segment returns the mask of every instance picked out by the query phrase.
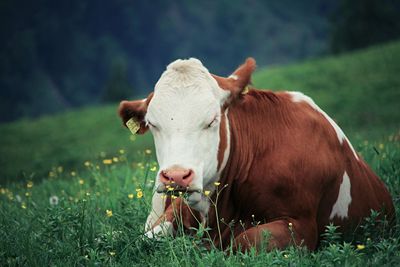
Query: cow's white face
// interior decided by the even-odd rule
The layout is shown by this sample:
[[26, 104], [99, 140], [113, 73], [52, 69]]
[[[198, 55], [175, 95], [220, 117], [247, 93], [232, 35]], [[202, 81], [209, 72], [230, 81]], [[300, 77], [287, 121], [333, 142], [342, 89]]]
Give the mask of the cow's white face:
[[[157, 157], [160, 167], [155, 186], [158, 192], [166, 191], [166, 185], [173, 181], [177, 183], [171, 186], [177, 189], [183, 188], [189, 192], [188, 204], [205, 215], [209, 206], [208, 200], [200, 191], [216, 189], [212, 184], [218, 178], [218, 174], [223, 170], [229, 157], [230, 137], [229, 122], [227, 118], [227, 105], [241, 98], [241, 94], [250, 81], [251, 75], [255, 68], [255, 60], [249, 57], [231, 76], [225, 78], [210, 74], [198, 59], [177, 60], [169, 65], [157, 83], [154, 90], [146, 99], [133, 101], [121, 101], [118, 112], [125, 125], [132, 118], [140, 124], [136, 132], [142, 135], [149, 127], [154, 137]], [[155, 193], [153, 197], [152, 211], [148, 218], [146, 225], [150, 227], [164, 211], [164, 203], [159, 194]], [[221, 133], [224, 139], [220, 147], [220, 132], [221, 122], [223, 126]], [[224, 115], [220, 113], [223, 106], [225, 107]]]
[[[218, 162], [217, 157], [220, 139], [220, 135], [221, 107], [229, 95], [228, 91], [221, 89], [205, 67], [196, 58], [187, 60], [178, 60], [170, 64], [157, 83], [154, 92], [152, 99], [148, 106], [145, 121], [153, 134], [155, 143], [157, 158], [160, 168], [158, 175], [163, 171], [173, 168], [180, 168], [193, 171], [193, 178], [188, 186], [190, 191], [202, 191], [206, 185], [213, 182], [217, 177], [217, 171]], [[156, 187], [163, 186], [159, 178], [156, 181]]]

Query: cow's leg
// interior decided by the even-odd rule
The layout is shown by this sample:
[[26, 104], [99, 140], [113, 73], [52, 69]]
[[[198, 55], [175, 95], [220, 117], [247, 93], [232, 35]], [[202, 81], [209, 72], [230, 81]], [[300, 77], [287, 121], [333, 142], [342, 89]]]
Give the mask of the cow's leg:
[[200, 213], [192, 209], [186, 204], [182, 198], [177, 198], [171, 201], [171, 204], [167, 207], [165, 211], [157, 220], [152, 226], [150, 230], [146, 232], [146, 236], [150, 238], [157, 238], [162, 236], [173, 235], [176, 231], [178, 227], [182, 227], [186, 230], [193, 228], [191, 227], [197, 228], [199, 225], [201, 216]]
[[237, 250], [245, 251], [252, 247], [256, 247], [258, 249], [263, 248], [263, 243], [268, 251], [274, 248], [278, 248], [282, 249], [290, 245], [302, 245], [306, 246], [311, 250], [316, 248], [318, 236], [317, 231], [317, 226], [315, 220], [296, 220], [288, 218], [274, 221], [269, 223], [258, 225], [248, 229], [234, 238], [234, 248]]
[[152, 201], [152, 209], [150, 212], [150, 213], [147, 218], [145, 226], [145, 230], [146, 232], [152, 229], [152, 228], [155, 223], [165, 211], [165, 199], [162, 198], [162, 194], [156, 192], [153, 194]]

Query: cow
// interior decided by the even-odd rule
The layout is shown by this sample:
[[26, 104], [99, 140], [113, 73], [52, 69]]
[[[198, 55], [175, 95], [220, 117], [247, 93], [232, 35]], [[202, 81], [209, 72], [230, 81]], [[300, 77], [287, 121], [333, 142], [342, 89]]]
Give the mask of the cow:
[[246, 250], [252, 247], [260, 248], [268, 238], [267, 249], [282, 248], [295, 244], [301, 245], [313, 250], [317, 248], [326, 226], [333, 222], [342, 231], [353, 229], [374, 209], [390, 221], [396, 220], [392, 198], [384, 184], [355, 150], [342, 130], [311, 98], [299, 92], [258, 90], [251, 86], [251, 76], [256, 67], [255, 59], [249, 58], [228, 77], [221, 77], [210, 73], [197, 58], [184, 59], [179, 59], [169, 64], [156, 84], [153, 92], [145, 99], [133, 101], [122, 101], [118, 109], [124, 124], [133, 122], [137, 134], [144, 134], [149, 128], [153, 136], [159, 168], [156, 177], [151, 211], [145, 225], [145, 235], [150, 238], [157, 238], [163, 235], [175, 235], [178, 225], [189, 232], [192, 227], [204, 226], [209, 228], [208, 237], [216, 247], [224, 249], [230, 246], [235, 250]]

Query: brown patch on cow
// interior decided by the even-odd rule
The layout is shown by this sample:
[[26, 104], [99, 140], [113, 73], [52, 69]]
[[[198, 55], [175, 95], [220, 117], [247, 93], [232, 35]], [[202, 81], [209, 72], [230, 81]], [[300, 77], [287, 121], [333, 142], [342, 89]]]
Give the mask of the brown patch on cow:
[[150, 102], [153, 96], [153, 92], [148, 95], [148, 96], [145, 101], [141, 100], [127, 101], [126, 100], [122, 101], [121, 102], [118, 109], [118, 113], [121, 118], [123, 122], [124, 126], [126, 126], [126, 122], [130, 119], [133, 118], [140, 123], [140, 127], [137, 133], [140, 134], [144, 134], [148, 129], [148, 128], [145, 123], [144, 118], [147, 112], [147, 109]]
[[194, 228], [198, 228], [202, 220], [201, 216], [199, 212], [195, 210], [190, 208], [185, 202], [183, 198], [177, 198], [173, 199], [169, 197], [167, 202], [164, 214], [156, 221], [152, 227], [152, 229], [163, 222], [167, 221], [172, 223], [174, 230], [176, 230], [181, 227], [185, 232], [192, 232]]

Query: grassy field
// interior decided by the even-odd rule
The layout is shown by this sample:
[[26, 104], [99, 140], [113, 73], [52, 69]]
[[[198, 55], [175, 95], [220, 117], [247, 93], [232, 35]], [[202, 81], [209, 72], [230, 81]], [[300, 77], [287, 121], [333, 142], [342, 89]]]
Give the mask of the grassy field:
[[[343, 242], [331, 228], [327, 233], [327, 240], [318, 251], [310, 252], [298, 247], [291, 247], [283, 251], [238, 253], [232, 254], [213, 249], [205, 250], [201, 236], [186, 237], [180, 236], [174, 239], [148, 240], [142, 238], [144, 222], [150, 208], [151, 191], [157, 166], [154, 155], [151, 136], [138, 136], [134, 138], [122, 126], [116, 114], [116, 105], [105, 107], [95, 107], [30, 121], [24, 120], [0, 126], [0, 173], [1, 177], [0, 196], [0, 266], [101, 266], [105, 265], [118, 266], [317, 266], [398, 266], [400, 262], [400, 231], [398, 227], [389, 234], [378, 233], [373, 222], [366, 222], [363, 234], [350, 243]], [[399, 105], [400, 99], [400, 42], [337, 57], [317, 60], [291, 66], [262, 69], [255, 75], [254, 82], [257, 87], [304, 91], [309, 95], [339, 123], [353, 142], [356, 149], [387, 184], [394, 198], [398, 218], [400, 214], [400, 109]]]

